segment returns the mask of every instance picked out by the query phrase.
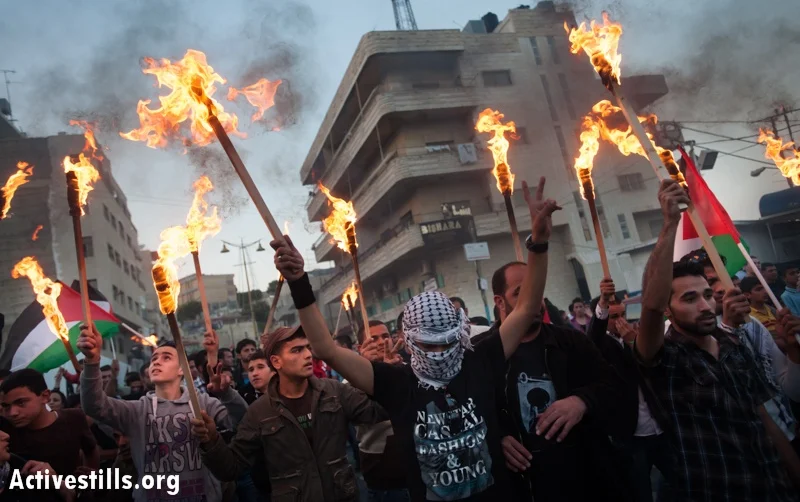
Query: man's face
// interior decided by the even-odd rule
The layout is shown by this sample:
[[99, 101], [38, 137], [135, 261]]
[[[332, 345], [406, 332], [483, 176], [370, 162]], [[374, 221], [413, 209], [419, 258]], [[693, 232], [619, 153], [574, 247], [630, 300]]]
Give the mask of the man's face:
[[[508, 267], [505, 271], [506, 287], [502, 296], [496, 294], [494, 297], [495, 304], [499, 310], [501, 322], [505, 320], [515, 307], [517, 303], [521, 286], [524, 279], [527, 267], [520, 264]], [[541, 312], [535, 319], [529, 330], [531, 332], [537, 330], [542, 321], [543, 315]]]
[[105, 370], [101, 371], [101, 376], [103, 388], [106, 388], [108, 384], [111, 380], [113, 376], [112, 371], [110, 370]]
[[617, 329], [616, 322], [617, 319], [626, 319], [626, 313], [625, 306], [616, 304], [609, 307], [608, 326], [608, 331], [613, 334], [617, 336], [621, 336]]
[[378, 325], [369, 327], [371, 339], [379, 340], [381, 343], [385, 343], [385, 340], [390, 340], [391, 336], [386, 326], [382, 325]]
[[233, 353], [229, 351], [225, 351], [224, 353], [223, 360], [223, 366], [226, 367], [233, 367], [234, 363]]
[[60, 394], [54, 392], [50, 394], [49, 402], [48, 403], [51, 410], [56, 411], [63, 409], [65, 404], [62, 399]]
[[[751, 266], [748, 264], [746, 267], [746, 274], [749, 276], [755, 276], [755, 273]], [[751, 257], [753, 262], [756, 267], [756, 268], [760, 269], [761, 268], [761, 264], [760, 260], [754, 257]]]
[[262, 393], [266, 393], [267, 386], [270, 379], [274, 372], [269, 367], [265, 359], [256, 359], [248, 361], [247, 365], [248, 377], [253, 387], [258, 391]]
[[144, 391], [144, 386], [141, 380], [138, 380], [131, 382], [129, 387], [130, 387], [131, 394], [138, 395], [143, 393]]
[[200, 373], [199, 372], [197, 368], [196, 363], [194, 360], [189, 360], [189, 366], [191, 374], [193, 380], [198, 378]]
[[452, 302], [456, 310], [461, 309], [463, 309], [464, 310], [466, 315], [468, 315], [468, 312], [466, 308], [462, 303], [457, 300]]
[[42, 413], [46, 411], [45, 406], [49, 402], [50, 394], [49, 390], [45, 390], [41, 395], [37, 395], [27, 387], [18, 387], [2, 395], [2, 401], [3, 415], [17, 428], [22, 428], [27, 426], [37, 418]]
[[797, 288], [800, 269], [796, 268], [791, 268], [785, 271], [784, 277], [784, 281], [786, 285], [792, 288]]
[[232, 370], [229, 368], [223, 368], [221, 373], [227, 374], [227, 375], [230, 380], [230, 387], [234, 389], [236, 389], [236, 382], [233, 376]]
[[311, 377], [313, 375], [312, 354], [310, 349], [310, 345], [307, 339], [302, 337], [285, 342], [278, 353], [271, 356], [272, 365], [281, 376], [286, 377], [299, 379]]
[[763, 271], [763, 275], [766, 281], [770, 283], [775, 282], [778, 278], [778, 272], [776, 266], [769, 266]]
[[151, 358], [151, 362], [149, 368], [150, 380], [155, 384], [167, 382], [171, 382], [182, 377], [183, 373], [180, 368], [177, 351], [174, 347], [165, 346], [156, 349]]
[[573, 306], [573, 313], [576, 318], [579, 317], [584, 317], [586, 312], [585, 304], [581, 302], [576, 302]]
[[672, 283], [672, 294], [667, 311], [667, 315], [673, 324], [687, 334], [694, 336], [703, 336], [712, 334], [716, 328], [716, 319], [715, 310], [716, 304], [713, 291], [704, 277], [696, 276], [687, 276], [674, 279]]
[[256, 346], [249, 344], [242, 348], [242, 349], [239, 353], [239, 357], [242, 363], [246, 363], [252, 355], [256, 350]]
[[745, 293], [745, 295], [751, 303], [761, 304], [767, 301], [768, 295], [764, 287], [760, 284], [755, 285], [749, 293]]

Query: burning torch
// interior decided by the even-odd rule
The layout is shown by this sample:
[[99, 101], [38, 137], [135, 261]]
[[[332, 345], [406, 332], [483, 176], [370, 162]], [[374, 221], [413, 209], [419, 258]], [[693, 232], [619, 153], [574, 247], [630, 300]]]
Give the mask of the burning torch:
[[504, 124], [502, 122], [504, 115], [498, 111], [487, 109], [480, 113], [475, 128], [479, 132], [493, 133], [493, 137], [487, 141], [487, 145], [493, 156], [494, 163], [493, 174], [497, 181], [497, 187], [503, 196], [511, 231], [517, 261], [524, 261], [523, 254], [512, 201], [511, 197], [513, 190], [515, 176], [512, 172], [508, 163], [507, 157], [509, 142], [505, 135], [506, 131], [512, 134], [516, 132], [515, 122], [511, 121]]
[[160, 310], [167, 318], [171, 333], [175, 344], [180, 365], [183, 372], [186, 385], [190, 399], [194, 416], [198, 417], [201, 410], [194, 382], [192, 378], [188, 360], [176, 316], [177, 300], [179, 295], [180, 287], [174, 260], [191, 252], [191, 245], [183, 227], [171, 227], [164, 230], [161, 234], [162, 241], [158, 249], [158, 258], [152, 267], [152, 276], [158, 298]]
[[[357, 335], [357, 331], [355, 328], [355, 324], [352, 315], [354, 308], [355, 301], [358, 301], [358, 288], [355, 282], [352, 282], [350, 286], [343, 293], [340, 305], [340, 316], [342, 308], [343, 308], [352, 332]], [[338, 330], [338, 318], [337, 321], [337, 326], [334, 335]]]
[[[149, 147], [165, 147], [170, 138], [178, 135], [181, 123], [189, 120], [192, 138], [183, 138], [183, 142], [202, 146], [210, 143], [215, 135], [218, 139], [273, 237], [281, 237], [280, 229], [230, 139], [229, 133], [245, 137], [238, 129], [238, 117], [234, 114], [225, 112], [221, 104], [212, 97], [216, 90], [216, 85], [227, 82], [207, 62], [205, 53], [189, 49], [182, 60], [173, 62], [167, 59], [157, 60], [145, 57], [143, 73], [155, 75], [160, 85], [171, 89], [170, 95], [159, 97], [160, 108], [149, 109], [150, 100], [138, 101], [137, 110], [141, 127], [128, 133], [121, 133], [122, 137], [136, 141], [146, 141]], [[268, 104], [273, 103], [277, 85], [256, 85], [233, 92], [231, 97], [235, 98], [240, 91], [252, 103], [258, 103], [257, 108], [265, 110]], [[257, 95], [258, 91], [268, 94]]]
[[319, 188], [326, 196], [332, 209], [330, 215], [323, 220], [323, 229], [332, 236], [331, 242], [350, 255], [352, 261], [354, 273], [354, 281], [360, 294], [360, 306], [365, 335], [369, 335], [369, 320], [366, 308], [364, 291], [360, 273], [358, 258], [358, 246], [356, 235], [355, 225], [357, 218], [352, 202], [343, 200], [331, 195], [330, 190], [320, 183]]
[[72, 222], [80, 285], [84, 320], [87, 325], [92, 326], [91, 311], [91, 301], [90, 301], [82, 233], [81, 216], [85, 214], [83, 208], [87, 202], [89, 192], [93, 190], [93, 185], [100, 177], [99, 173], [87, 155], [94, 156], [96, 149], [93, 132], [88, 124], [84, 124], [87, 128], [85, 133], [86, 141], [85, 151], [75, 156], [68, 156], [64, 158], [63, 163], [67, 184], [67, 199]]
[[36, 295], [37, 302], [41, 305], [48, 327], [62, 342], [76, 372], [80, 372], [81, 368], [70, 342], [68, 329], [64, 318], [58, 306], [58, 301], [63, 285], [46, 277], [35, 257], [29, 256], [19, 261], [14, 267], [11, 274], [14, 280], [24, 276], [29, 279]]
[[8, 179], [0, 191], [0, 220], [5, 219], [8, 215], [12, 200], [18, 188], [31, 180], [27, 179], [33, 174], [33, 166], [21, 161], [17, 163], [17, 170]]
[[[572, 53], [577, 54], [582, 50], [589, 56], [591, 63], [600, 76], [604, 85], [614, 96], [640, 147], [633, 152], [646, 156], [659, 179], [663, 179], [663, 171], [666, 170], [671, 178], [686, 188], [686, 182], [675, 161], [671, 151], [656, 146], [642, 125], [632, 106], [622, 92], [620, 81], [621, 56], [618, 52], [618, 46], [622, 31], [621, 25], [610, 21], [608, 14], [604, 12], [602, 26], [593, 20], [588, 30], [584, 22], [579, 27], [570, 29], [566, 22], [564, 26], [569, 36]], [[733, 285], [720, 256], [713, 244], [707, 229], [691, 203], [687, 208], [689, 216], [725, 288], [730, 289]]]

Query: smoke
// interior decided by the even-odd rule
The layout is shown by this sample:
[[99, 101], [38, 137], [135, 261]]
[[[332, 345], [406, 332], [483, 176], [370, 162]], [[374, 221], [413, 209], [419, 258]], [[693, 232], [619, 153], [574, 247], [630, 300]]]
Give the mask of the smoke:
[[[217, 204], [222, 219], [238, 215], [243, 207], [247, 205], [249, 200], [240, 188], [240, 181], [225, 153], [216, 145], [210, 145], [205, 147], [188, 147], [186, 156], [195, 168], [197, 178], [205, 174], [211, 179], [214, 185], [214, 189], [209, 198], [212, 202]], [[244, 153], [240, 151], [240, 157]]]

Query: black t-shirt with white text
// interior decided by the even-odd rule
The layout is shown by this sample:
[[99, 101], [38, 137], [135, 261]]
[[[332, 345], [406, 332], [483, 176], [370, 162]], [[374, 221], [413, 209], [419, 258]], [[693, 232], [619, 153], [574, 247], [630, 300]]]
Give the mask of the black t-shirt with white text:
[[306, 436], [309, 442], [313, 446], [312, 410], [313, 402], [313, 391], [309, 385], [304, 394], [298, 398], [288, 398], [281, 395], [280, 398], [286, 407], [295, 417]]
[[409, 366], [398, 367], [374, 362], [374, 399], [389, 413], [395, 433], [404, 445], [403, 450], [410, 465], [408, 484], [412, 500], [447, 501], [463, 500], [474, 501], [494, 501], [510, 495], [509, 480], [501, 445], [501, 434], [497, 415], [494, 382], [504, 377], [505, 358], [501, 340], [499, 334], [489, 338], [473, 351], [466, 350], [460, 373], [444, 388], [435, 389], [420, 382]]

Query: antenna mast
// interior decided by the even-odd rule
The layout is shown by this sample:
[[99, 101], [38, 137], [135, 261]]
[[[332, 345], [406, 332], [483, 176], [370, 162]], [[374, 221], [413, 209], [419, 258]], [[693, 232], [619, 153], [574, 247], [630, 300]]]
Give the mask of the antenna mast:
[[414, 31], [418, 30], [417, 24], [414, 15], [410, 2], [410, 0], [392, 0], [396, 25], [396, 30], [409, 31]]

